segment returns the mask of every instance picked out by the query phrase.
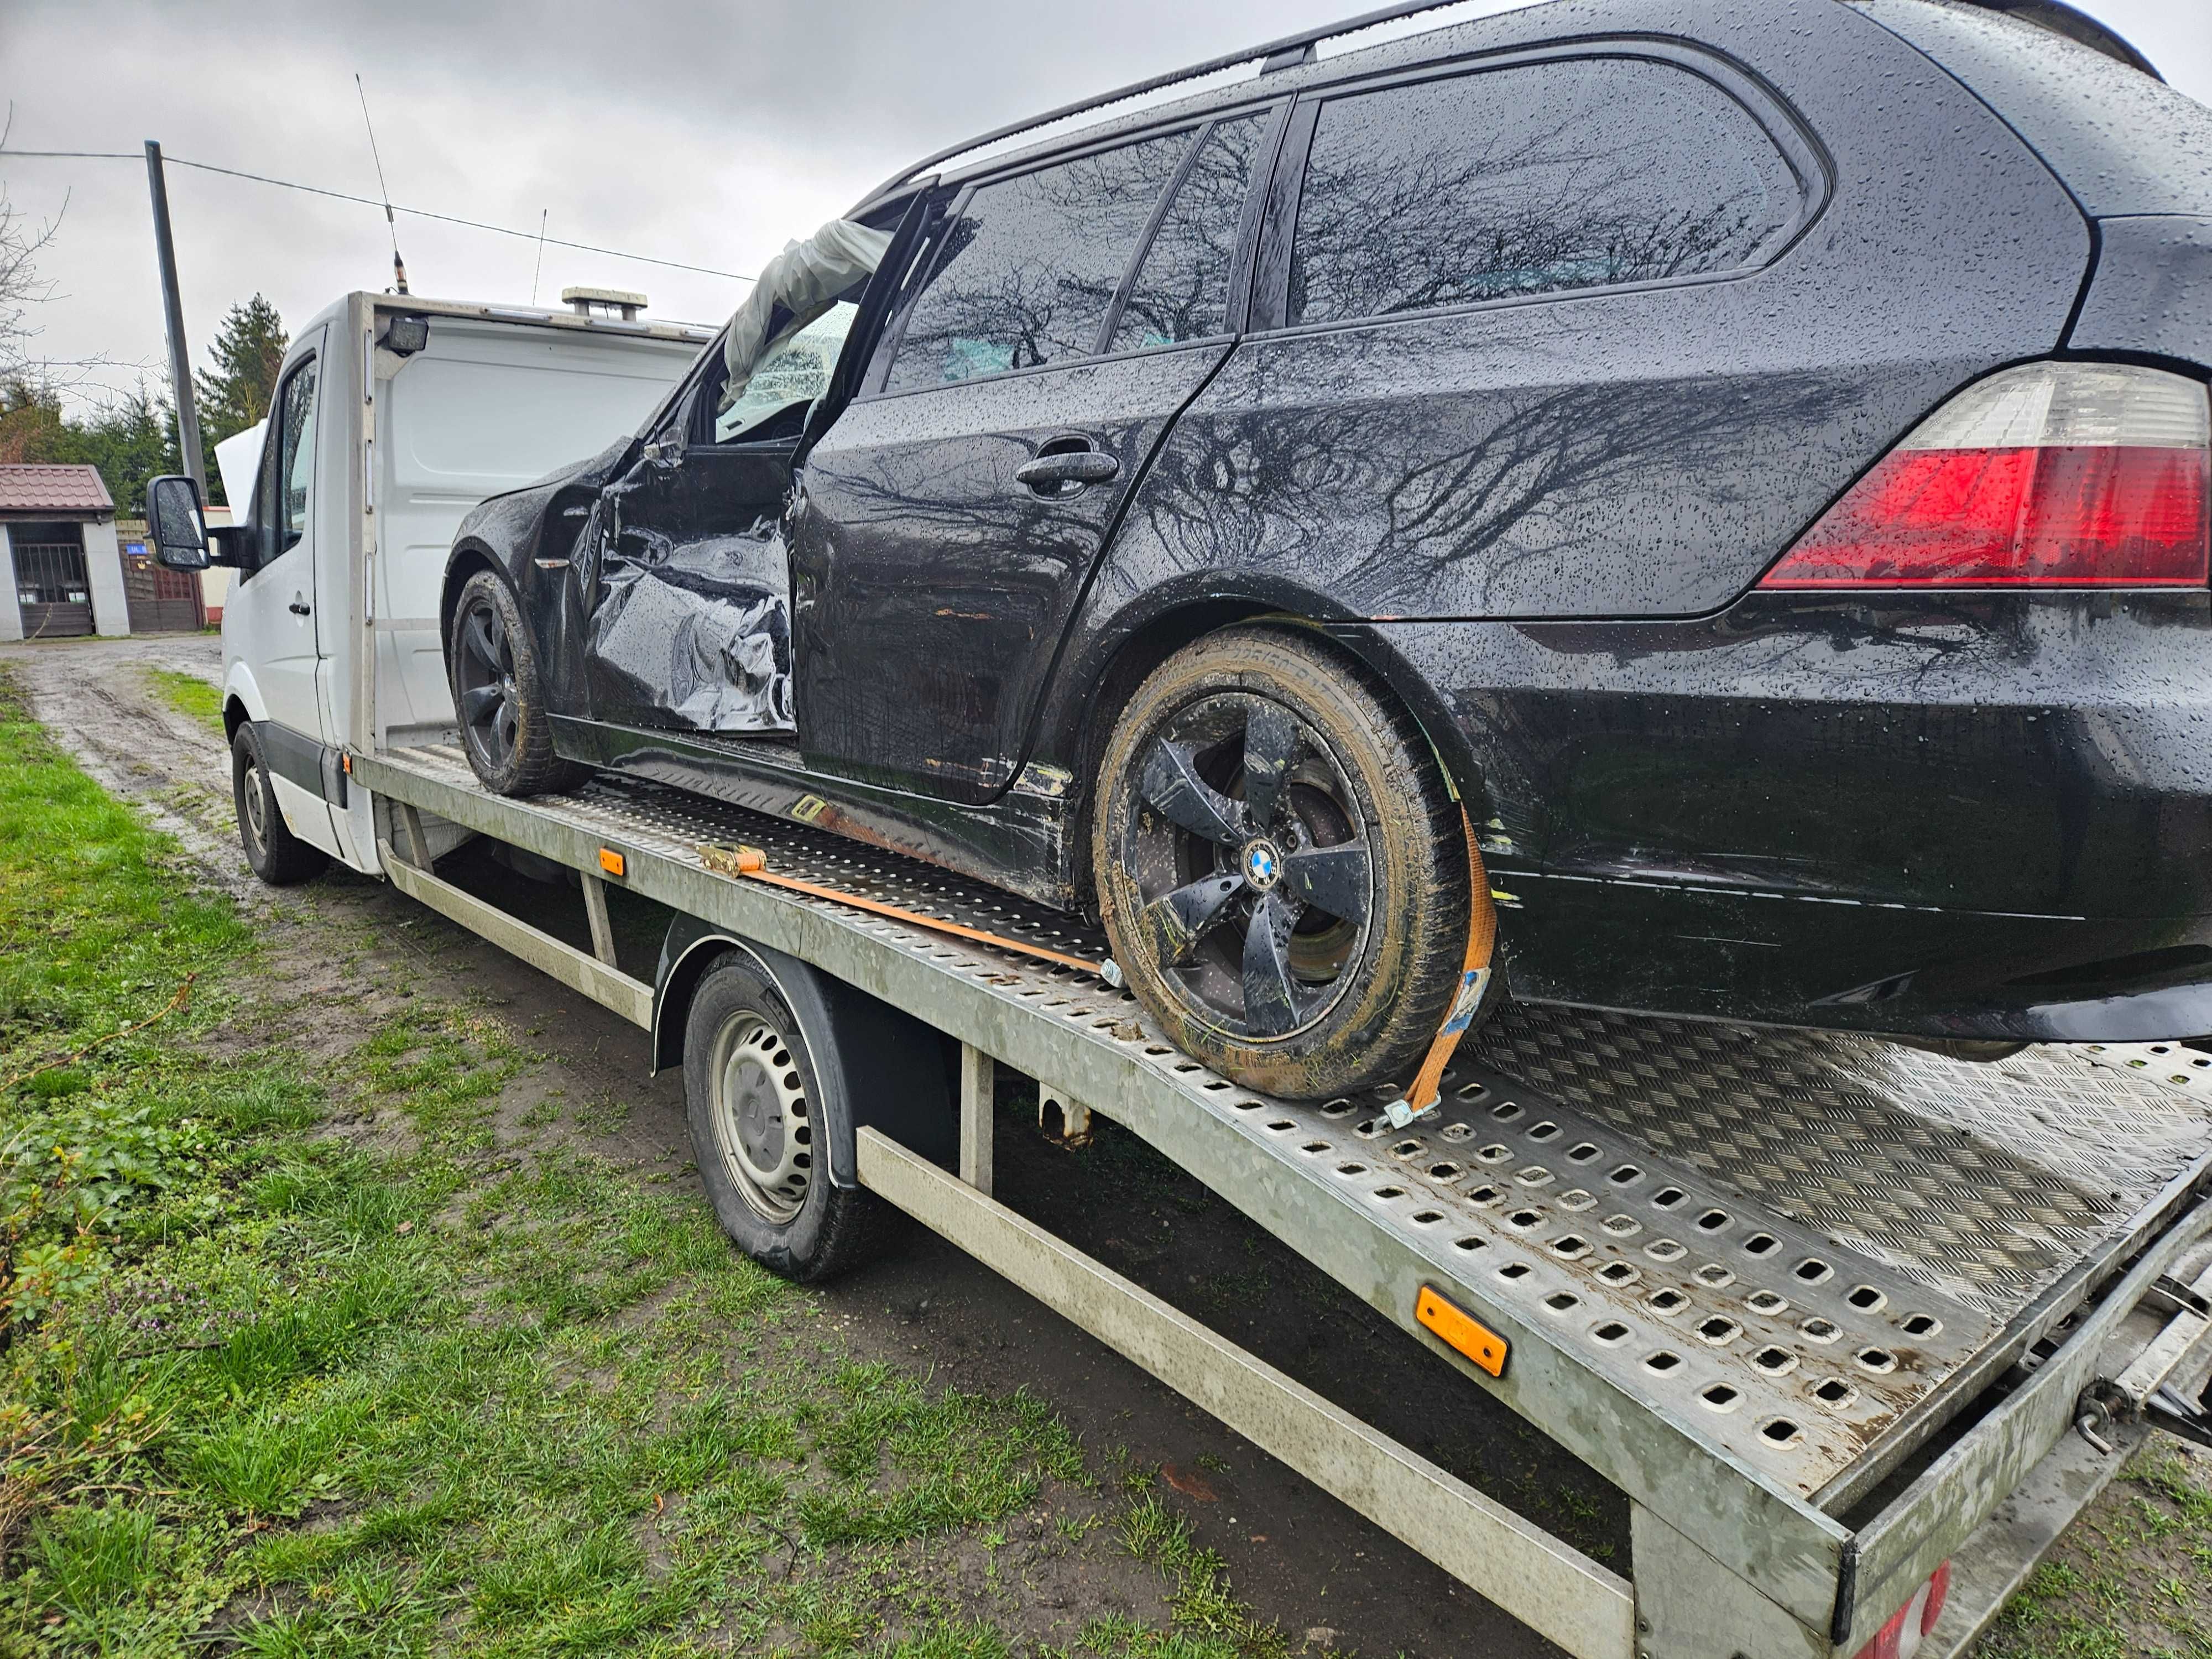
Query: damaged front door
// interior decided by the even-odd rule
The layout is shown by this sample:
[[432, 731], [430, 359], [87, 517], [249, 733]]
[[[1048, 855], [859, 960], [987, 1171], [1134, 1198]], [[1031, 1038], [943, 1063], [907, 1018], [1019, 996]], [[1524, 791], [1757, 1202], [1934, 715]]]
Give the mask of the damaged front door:
[[720, 379], [708, 375], [644, 446], [636, 465], [603, 492], [586, 537], [593, 550], [582, 574], [591, 705], [595, 719], [620, 724], [728, 733], [786, 733], [793, 729], [787, 568], [780, 525], [804, 399], [793, 416], [743, 428], [726, 418], [720, 442], [713, 409]]
[[1076, 599], [1135, 482], [1170, 423], [1228, 353], [1251, 177], [1275, 120], [1260, 109], [978, 185], [955, 204], [929, 269], [879, 353], [878, 383], [847, 409], [808, 453], [791, 521], [799, 737], [809, 765], [957, 799], [982, 801], [1002, 791], [1018, 770], [1029, 723]]

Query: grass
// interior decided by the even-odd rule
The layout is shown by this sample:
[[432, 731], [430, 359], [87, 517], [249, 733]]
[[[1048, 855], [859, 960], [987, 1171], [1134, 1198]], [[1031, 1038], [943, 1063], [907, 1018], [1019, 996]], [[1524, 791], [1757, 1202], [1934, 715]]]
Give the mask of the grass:
[[2212, 1462], [2201, 1455], [2185, 1458], [2154, 1438], [2074, 1527], [2007, 1607], [1977, 1650], [1978, 1659], [2212, 1659]]
[[1273, 1659], [1285, 1642], [1236, 1602], [1220, 1568], [1158, 1504], [1103, 1483], [1059, 1417], [1033, 1396], [969, 1394], [855, 1355], [817, 1302], [732, 1251], [699, 1197], [546, 1136], [550, 1115], [501, 1112], [503, 1094], [537, 1064], [505, 1027], [475, 1010], [398, 996], [334, 1064], [298, 1046], [311, 1000], [223, 900], [194, 893], [175, 848], [89, 782], [28, 720], [0, 675], [0, 1655], [167, 1655], [214, 1641], [247, 1655], [862, 1654], [950, 1659], [1052, 1651], [1010, 1632], [1024, 1612], [1020, 1569], [1082, 1549], [1133, 1551], [1170, 1592], [1165, 1620], [1094, 1620], [1071, 1651], [1136, 1659]]
[[222, 729], [222, 694], [220, 688], [199, 677], [178, 672], [150, 667], [144, 671], [158, 694], [173, 707], [188, 717], [199, 720], [218, 732]]

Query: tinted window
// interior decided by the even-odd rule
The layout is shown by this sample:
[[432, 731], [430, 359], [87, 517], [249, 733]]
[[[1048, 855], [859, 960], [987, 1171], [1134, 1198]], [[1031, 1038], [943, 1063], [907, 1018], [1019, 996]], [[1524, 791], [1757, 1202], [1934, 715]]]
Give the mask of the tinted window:
[[896, 392], [1081, 357], [1093, 351], [1110, 303], [1155, 205], [1193, 139], [1185, 132], [1133, 144], [981, 187], [948, 232], [931, 278], [915, 305], [886, 386]]
[[1226, 331], [1230, 269], [1235, 255], [1255, 154], [1271, 118], [1256, 113], [1223, 123], [1206, 138], [1170, 203], [1137, 272], [1110, 346], [1115, 351], [1165, 346]]
[[1796, 216], [1800, 194], [1785, 162], [1746, 112], [1711, 82], [1651, 60], [1593, 59], [1558, 62], [1401, 86], [1333, 100], [1322, 106], [1308, 161], [1291, 262], [1289, 320], [1321, 321], [1721, 270], [1742, 265], [1773, 242]]
[[279, 454], [279, 551], [296, 544], [307, 527], [310, 491], [314, 459], [316, 364], [312, 358], [294, 371], [284, 385], [279, 413], [282, 446]]

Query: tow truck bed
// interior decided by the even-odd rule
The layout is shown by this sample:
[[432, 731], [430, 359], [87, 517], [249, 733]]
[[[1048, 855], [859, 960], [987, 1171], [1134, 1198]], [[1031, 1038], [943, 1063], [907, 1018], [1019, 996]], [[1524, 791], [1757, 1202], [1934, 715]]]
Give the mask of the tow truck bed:
[[[2071, 1431], [2093, 1384], [2111, 1382], [2156, 1342], [2162, 1378], [2195, 1385], [2207, 1361], [2203, 1194], [2212, 1171], [2212, 1058], [2178, 1046], [2039, 1048], [1982, 1065], [1870, 1039], [1515, 1006], [1460, 1052], [1436, 1116], [1396, 1131], [1379, 1114], [1393, 1094], [1292, 1105], [1241, 1090], [1176, 1051], [1128, 997], [1087, 975], [709, 872], [700, 848], [741, 842], [764, 848], [774, 870], [1080, 957], [1103, 957], [1104, 941], [1068, 918], [906, 858], [641, 781], [601, 778], [574, 795], [512, 801], [484, 793], [455, 746], [353, 755], [352, 780], [378, 797], [380, 852], [396, 884], [645, 1024], [653, 989], [473, 898], [429, 872], [438, 819], [579, 870], [604, 944], [603, 850], [619, 854], [621, 885], [799, 958], [872, 994], [1137, 1133], [1616, 1485], [1631, 1498], [1634, 1582], [1580, 1554], [995, 1203], [971, 1102], [961, 1179], [862, 1129], [857, 1176], [1179, 1389], [1572, 1653], [1605, 1656], [1856, 1655], [1943, 1559], [1955, 1557], [1954, 1599], [1923, 1654], [1956, 1652], [2119, 1463]], [[1507, 1346], [1496, 1377], [1439, 1339], [1416, 1313], [1424, 1289], [1476, 1318]], [[2133, 1444], [2143, 1431], [2118, 1403], [2106, 1438]]]

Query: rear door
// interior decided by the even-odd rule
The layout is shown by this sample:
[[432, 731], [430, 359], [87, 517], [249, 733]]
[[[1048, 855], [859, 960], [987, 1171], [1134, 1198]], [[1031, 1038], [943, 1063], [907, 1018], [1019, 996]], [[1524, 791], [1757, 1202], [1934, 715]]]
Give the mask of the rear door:
[[870, 386], [807, 454], [790, 524], [799, 734], [810, 765], [958, 800], [989, 799], [1016, 775], [1036, 705], [1074, 605], [1125, 502], [1164, 432], [1231, 349], [1254, 177], [1274, 138], [1280, 108], [1264, 106], [973, 185], [952, 204], [915, 292], [887, 333]]

